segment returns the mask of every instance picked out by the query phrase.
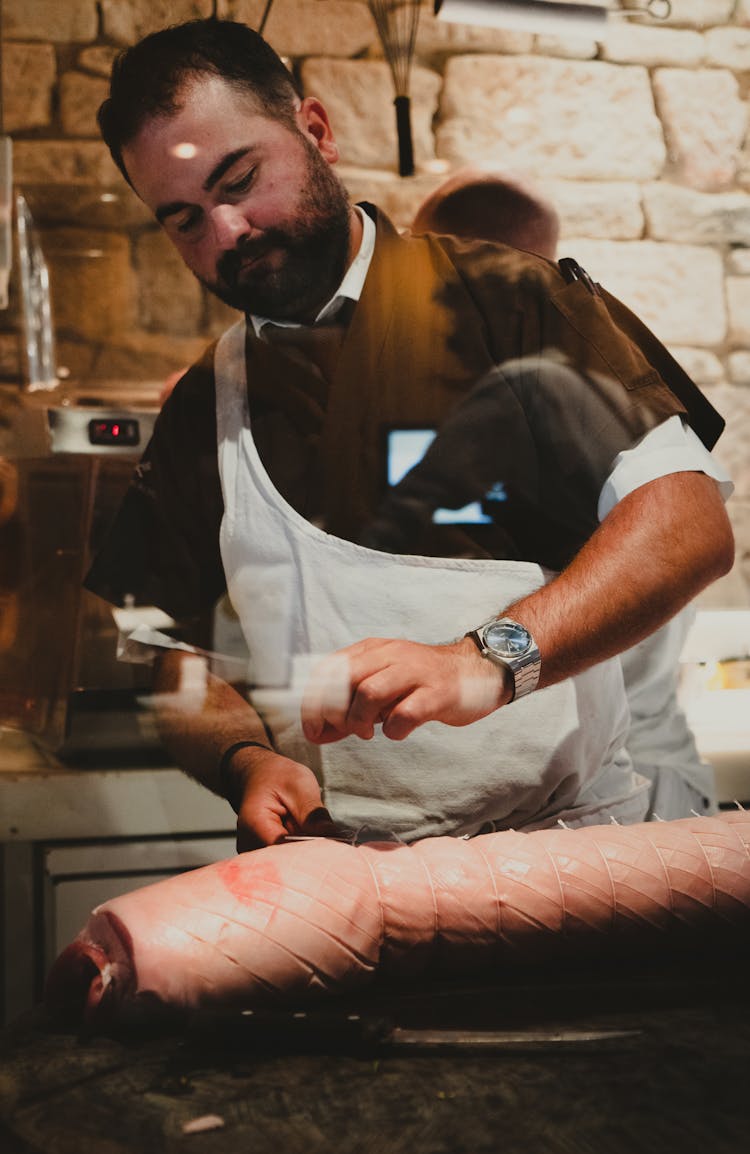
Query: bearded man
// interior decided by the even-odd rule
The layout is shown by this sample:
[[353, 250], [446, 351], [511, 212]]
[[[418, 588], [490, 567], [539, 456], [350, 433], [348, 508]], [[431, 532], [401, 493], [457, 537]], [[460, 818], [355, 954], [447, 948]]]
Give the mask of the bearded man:
[[[292, 75], [263, 39], [242, 24], [205, 19], [154, 33], [119, 57], [99, 122], [115, 161], [201, 283], [245, 316], [179, 382], [165, 404], [126, 501], [86, 583], [113, 602], [133, 594], [188, 622], [227, 592], [249, 647], [254, 688], [249, 698], [211, 674], [196, 695], [179, 691], [189, 654], [170, 652], [156, 664], [165, 740], [180, 766], [230, 801], [237, 814], [240, 849], [340, 827], [384, 830], [403, 840], [441, 834], [469, 836], [481, 830], [644, 819], [649, 785], [635, 774], [623, 744], [628, 720], [617, 654], [652, 632], [732, 564], [732, 537], [722, 500], [729, 482], [707, 452], [724, 424], [655, 339], [571, 261], [565, 267], [503, 245], [400, 235], [373, 205], [352, 206], [332, 169], [339, 153], [325, 107], [299, 90]], [[481, 488], [464, 509], [457, 497], [473, 467], [473, 432], [462, 443], [454, 500], [397, 551], [373, 546], [371, 536], [388, 491], [386, 443], [416, 430], [432, 437], [475, 396], [491, 396], [492, 425], [482, 426]], [[299, 677], [308, 656], [324, 654], [309, 679]], [[496, 439], [496, 462], [486, 471], [488, 435]]]

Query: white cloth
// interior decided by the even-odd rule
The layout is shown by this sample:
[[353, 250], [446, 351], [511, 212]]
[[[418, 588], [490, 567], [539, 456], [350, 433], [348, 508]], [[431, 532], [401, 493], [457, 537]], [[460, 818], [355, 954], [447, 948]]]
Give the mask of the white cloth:
[[666, 820], [688, 817], [692, 812], [713, 813], [718, 809], [713, 767], [701, 759], [695, 741], [677, 697], [680, 654], [695, 614], [693, 607], [688, 606], [653, 634], [620, 656], [631, 715], [631, 720], [626, 744], [636, 770], [651, 781], [651, 804], [649, 813]]
[[[647, 783], [634, 775], [622, 745], [628, 719], [619, 661], [612, 659], [582, 675], [530, 695], [468, 727], [454, 728], [433, 722], [419, 728], [405, 742], [391, 742], [379, 732], [369, 743], [353, 737], [320, 748], [305, 742], [301, 730], [298, 692], [282, 687], [255, 693], [253, 699], [272, 729], [278, 750], [311, 766], [318, 774], [333, 818], [351, 827], [374, 826], [408, 840], [437, 834], [471, 835], [484, 826], [530, 828], [564, 822], [642, 821], [647, 807]], [[488, 560], [428, 558], [380, 553], [329, 535], [303, 519], [275, 490], [260, 460], [250, 430], [245, 373], [244, 325], [240, 322], [220, 339], [215, 358], [219, 468], [225, 505], [220, 546], [230, 597], [242, 624], [257, 680], [276, 687], [306, 655], [330, 653], [367, 636], [400, 637], [431, 644], [455, 638], [511, 601], [539, 587], [547, 576], [537, 564]]]

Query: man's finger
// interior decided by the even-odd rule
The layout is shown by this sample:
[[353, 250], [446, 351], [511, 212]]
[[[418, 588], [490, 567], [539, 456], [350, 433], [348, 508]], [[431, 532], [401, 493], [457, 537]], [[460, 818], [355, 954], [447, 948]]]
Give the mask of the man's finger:
[[327, 724], [332, 724], [339, 729], [343, 729], [343, 721], [349, 708], [351, 691], [349, 660], [342, 652], [328, 656], [313, 669], [306, 686], [301, 706], [301, 716], [304, 734], [307, 740], [317, 741]]
[[279, 815], [272, 813], [266, 814], [254, 814], [252, 822], [238, 821], [236, 842], [237, 852], [245, 852], [276, 844], [283, 840], [287, 833]]
[[419, 686], [419, 674], [393, 665], [377, 670], [363, 678], [356, 687], [350, 708], [345, 721], [346, 732], [355, 733], [361, 737], [372, 737], [374, 730], [374, 726], [389, 715], [396, 706]]
[[417, 728], [427, 722], [434, 720], [437, 715], [437, 711], [434, 706], [434, 694], [430, 691], [419, 688], [413, 692], [405, 694], [391, 709], [388, 714], [383, 720], [383, 734], [391, 740], [400, 741], [405, 739]]
[[310, 812], [302, 824], [299, 831], [301, 836], [337, 838], [342, 837], [344, 830], [332, 818], [328, 810], [324, 807], [320, 806]]

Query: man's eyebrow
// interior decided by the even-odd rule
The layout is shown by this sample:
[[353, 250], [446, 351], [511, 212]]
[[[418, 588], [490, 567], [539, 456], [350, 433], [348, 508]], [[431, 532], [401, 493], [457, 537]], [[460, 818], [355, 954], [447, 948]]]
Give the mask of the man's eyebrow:
[[160, 224], [164, 224], [164, 221], [169, 217], [185, 209], [190, 207], [186, 202], [180, 201], [174, 201], [158, 207], [155, 211], [155, 217]]
[[[224, 156], [211, 171], [202, 186], [204, 191], [209, 192], [226, 172], [240, 159], [254, 151], [253, 146], [246, 146], [232, 151]], [[155, 216], [159, 223], [162, 224], [169, 217], [191, 206], [183, 201], [174, 201], [158, 207], [155, 212]]]
[[214, 168], [206, 179], [203, 185], [203, 190], [207, 192], [210, 191], [220, 178], [240, 159], [241, 159], [253, 150], [249, 145], [232, 151], [224, 156]]

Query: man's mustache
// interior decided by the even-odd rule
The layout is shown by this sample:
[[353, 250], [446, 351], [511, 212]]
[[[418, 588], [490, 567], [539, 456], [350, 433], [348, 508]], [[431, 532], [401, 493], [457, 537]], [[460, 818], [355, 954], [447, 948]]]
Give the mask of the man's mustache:
[[280, 230], [266, 232], [261, 238], [244, 237], [240, 239], [234, 249], [224, 252], [217, 262], [217, 272], [220, 278], [227, 284], [235, 284], [239, 273], [244, 262], [257, 259], [273, 249], [286, 246], [287, 238]]

